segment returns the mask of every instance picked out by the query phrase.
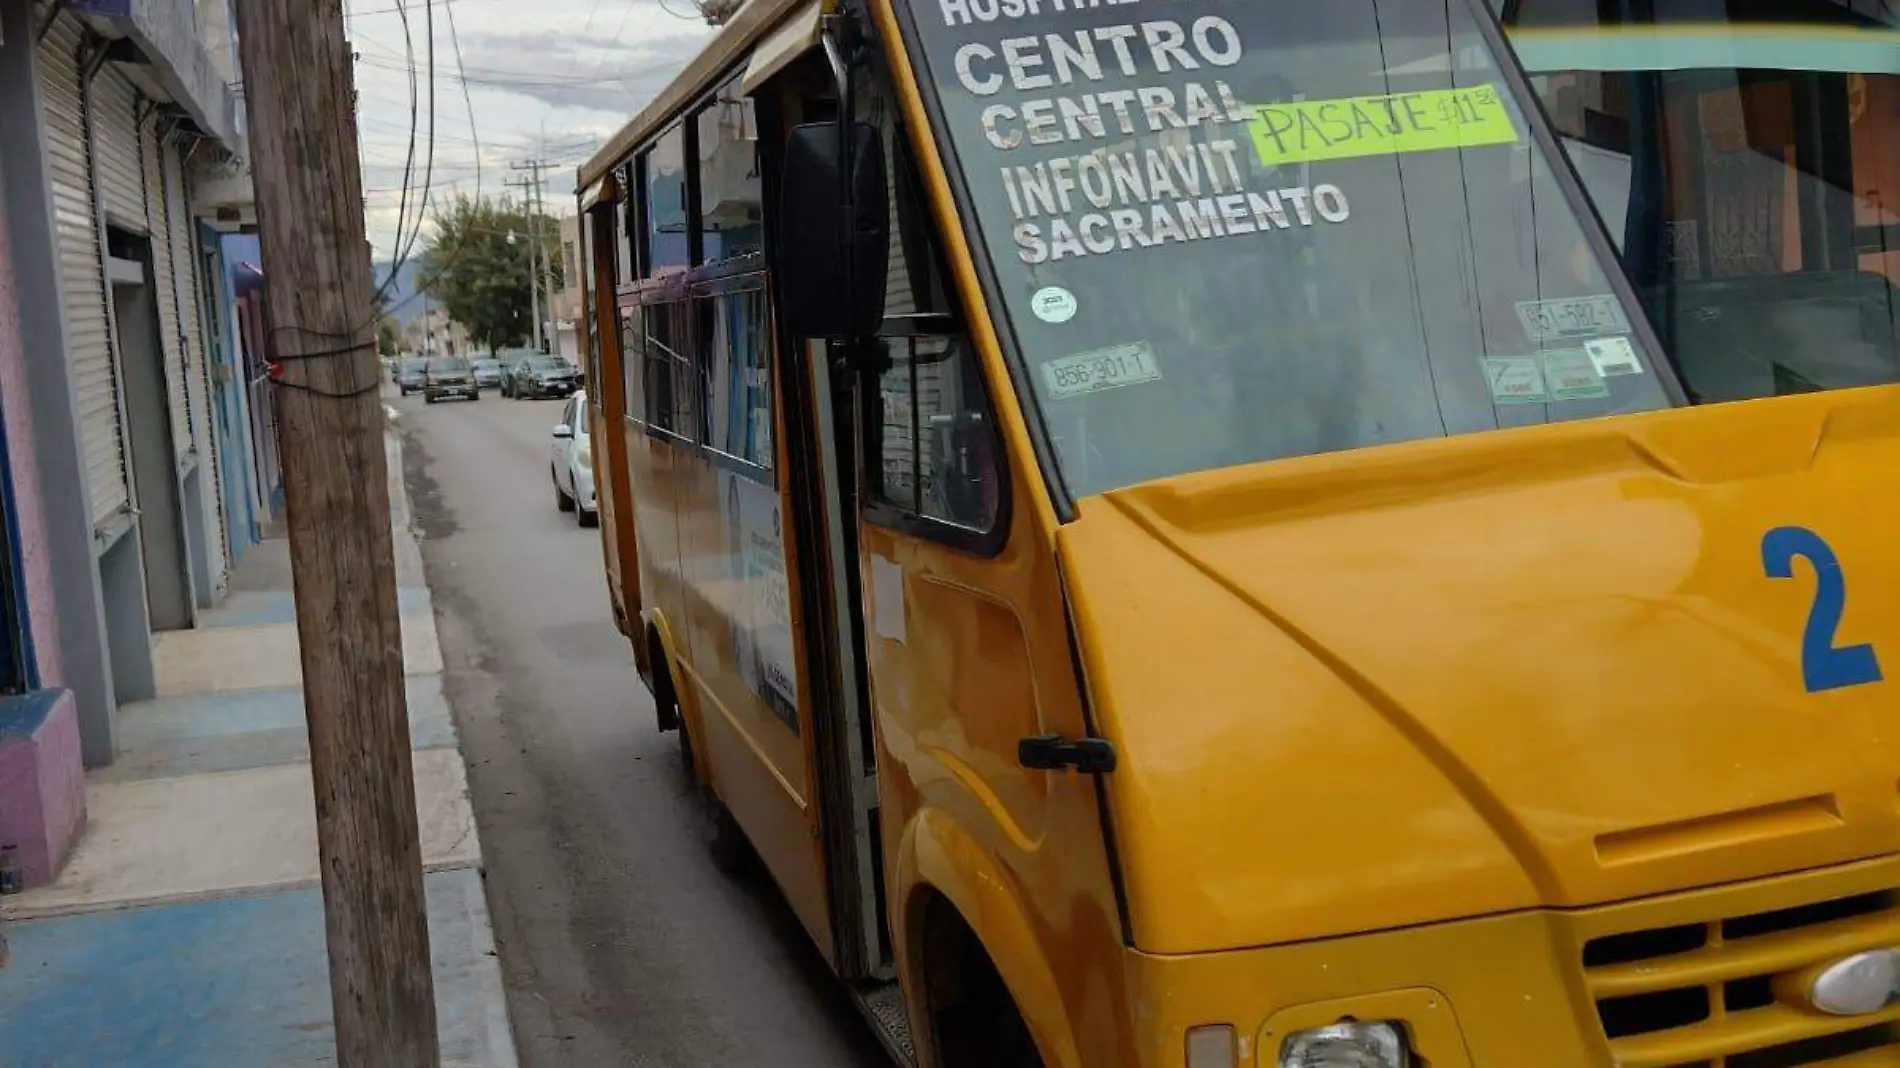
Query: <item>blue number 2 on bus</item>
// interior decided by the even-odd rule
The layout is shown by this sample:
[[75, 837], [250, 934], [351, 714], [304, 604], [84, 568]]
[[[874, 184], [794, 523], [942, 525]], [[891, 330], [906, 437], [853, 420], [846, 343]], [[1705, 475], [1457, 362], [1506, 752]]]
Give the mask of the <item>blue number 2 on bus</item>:
[[1871, 644], [1836, 648], [1835, 640], [1845, 607], [1846, 581], [1836, 553], [1820, 535], [1806, 528], [1786, 527], [1770, 531], [1762, 541], [1763, 569], [1771, 579], [1793, 579], [1795, 558], [1805, 558], [1813, 567], [1816, 578], [1815, 595], [1805, 631], [1802, 652], [1804, 682], [1808, 692], [1815, 693], [1882, 682], [1883, 676], [1876, 651]]

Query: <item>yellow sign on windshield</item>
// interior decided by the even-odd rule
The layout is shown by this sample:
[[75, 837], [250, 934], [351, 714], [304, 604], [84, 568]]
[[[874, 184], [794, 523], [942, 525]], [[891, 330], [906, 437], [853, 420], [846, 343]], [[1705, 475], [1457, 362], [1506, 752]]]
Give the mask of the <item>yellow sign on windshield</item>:
[[1517, 143], [1520, 135], [1496, 87], [1487, 85], [1474, 88], [1260, 105], [1249, 125], [1259, 157], [1268, 165], [1288, 164]]

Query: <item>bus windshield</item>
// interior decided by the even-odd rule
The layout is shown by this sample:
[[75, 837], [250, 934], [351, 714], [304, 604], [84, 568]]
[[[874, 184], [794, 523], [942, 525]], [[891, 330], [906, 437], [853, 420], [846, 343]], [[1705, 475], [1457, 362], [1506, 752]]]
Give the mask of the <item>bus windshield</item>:
[[1897, 375], [1893, 279], [1900, 277], [1900, 15], [1884, 0], [1658, 0], [1622, 7], [1633, 14], [1606, 14], [1606, 5], [1568, 0], [1494, 0], [1504, 16], [1514, 46], [1613, 239], [1694, 400], [1719, 401], [1892, 382]]
[[1611, 283], [1607, 243], [1586, 241], [1584, 215], [1558, 184], [1476, 21], [1489, 11], [1457, 0], [1189, 0], [1140, 6], [994, 0], [909, 0], [914, 50], [941, 104], [942, 135], [959, 168], [1068, 491], [1081, 496], [1181, 473], [1409, 440], [1655, 409], [1672, 404], [1667, 367], [1646, 350], [1631, 321], [1640, 313]]

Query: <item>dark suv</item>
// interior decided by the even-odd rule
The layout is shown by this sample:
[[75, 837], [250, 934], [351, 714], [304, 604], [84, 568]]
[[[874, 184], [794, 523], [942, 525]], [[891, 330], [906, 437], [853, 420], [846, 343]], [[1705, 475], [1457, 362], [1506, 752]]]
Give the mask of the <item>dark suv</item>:
[[547, 398], [567, 399], [582, 387], [579, 369], [559, 357], [537, 354], [520, 359], [504, 379], [503, 394], [518, 399], [528, 398], [537, 399]]
[[395, 380], [402, 396], [407, 396], [413, 392], [423, 390], [426, 382], [425, 371], [429, 360], [416, 357], [406, 357], [399, 362], [395, 375]]
[[429, 360], [425, 373], [424, 393], [426, 402], [432, 404], [443, 398], [458, 397], [473, 401], [480, 400], [480, 390], [475, 380], [473, 368], [468, 360], [460, 358], [436, 358]]

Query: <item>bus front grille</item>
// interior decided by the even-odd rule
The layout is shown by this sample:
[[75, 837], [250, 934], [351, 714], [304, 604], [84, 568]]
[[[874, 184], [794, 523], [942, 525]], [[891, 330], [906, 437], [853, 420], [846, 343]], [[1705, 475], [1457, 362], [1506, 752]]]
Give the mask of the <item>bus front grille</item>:
[[1878, 1012], [1856, 1017], [1829, 1016], [1805, 1004], [1797, 979], [1803, 973], [1866, 950], [1900, 947], [1900, 892], [1880, 891], [1750, 915], [1600, 936], [1586, 943], [1583, 953], [1585, 981], [1618, 1068], [1895, 1068], [1900, 1065], [1900, 999]]

